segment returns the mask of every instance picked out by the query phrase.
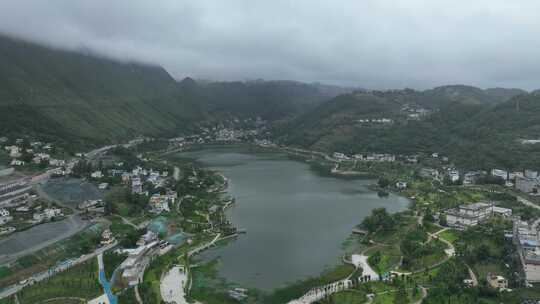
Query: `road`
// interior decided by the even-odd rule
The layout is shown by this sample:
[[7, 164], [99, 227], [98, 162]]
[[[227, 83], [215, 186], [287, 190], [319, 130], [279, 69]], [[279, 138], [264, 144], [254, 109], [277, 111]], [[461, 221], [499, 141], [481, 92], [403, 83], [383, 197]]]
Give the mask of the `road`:
[[534, 207], [532, 208], [539, 209], [540, 211], [540, 206], [520, 196], [516, 196], [517, 200], [527, 206]]
[[208, 243], [202, 245], [188, 252], [188, 257], [192, 256], [210, 247], [218, 241], [221, 235], [219, 232], [214, 238], [213, 240]]
[[[46, 271], [39, 273], [35, 274], [27, 279], [31, 279], [37, 282], [44, 280], [51, 277], [60, 272], [62, 272], [74, 266], [85, 262], [92, 259], [110, 249], [114, 248], [117, 244], [117, 242], [100, 248], [89, 254], [84, 255], [72, 261], [65, 263], [59, 265]], [[6, 288], [0, 292], [0, 299], [8, 297], [20, 291], [24, 286], [19, 284], [15, 284]]]

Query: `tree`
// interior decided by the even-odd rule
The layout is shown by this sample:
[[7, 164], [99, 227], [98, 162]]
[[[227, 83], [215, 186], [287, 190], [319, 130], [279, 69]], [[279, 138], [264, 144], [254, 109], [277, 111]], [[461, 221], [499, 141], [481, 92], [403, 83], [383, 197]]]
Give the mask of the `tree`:
[[384, 188], [388, 187], [390, 185], [390, 181], [386, 178], [382, 177], [384, 178], [380, 178], [377, 183], [379, 187]]
[[362, 222], [362, 226], [371, 233], [376, 231], [380, 229], [387, 231], [393, 229], [395, 225], [395, 221], [391, 215], [387, 213], [386, 208], [377, 208], [373, 209], [371, 215], [366, 217]]
[[408, 296], [403, 283], [401, 282], [399, 282], [399, 287], [394, 297], [393, 303], [396, 304], [405, 304], [409, 302], [408, 300]]

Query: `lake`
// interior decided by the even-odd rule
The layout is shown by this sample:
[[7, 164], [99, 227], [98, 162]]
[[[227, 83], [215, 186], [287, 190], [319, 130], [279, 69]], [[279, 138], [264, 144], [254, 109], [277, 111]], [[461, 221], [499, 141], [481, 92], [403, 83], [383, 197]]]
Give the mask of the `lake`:
[[343, 253], [342, 244], [357, 224], [375, 208], [384, 207], [391, 212], [403, 211], [409, 203], [407, 199], [392, 194], [382, 198], [366, 187], [374, 181], [357, 179], [353, 180], [322, 176], [310, 169], [308, 164], [288, 159], [283, 153], [253, 153], [241, 148], [219, 148], [180, 153], [180, 156], [195, 159], [207, 168], [220, 171], [229, 179], [229, 194], [236, 198], [236, 205], [228, 210], [228, 216], [237, 227], [247, 229], [247, 234], [239, 236], [236, 240], [227, 245], [204, 252], [203, 259], [220, 258], [218, 269], [220, 276], [230, 281], [249, 287], [270, 290], [307, 277], [318, 275], [326, 268], [338, 264]]

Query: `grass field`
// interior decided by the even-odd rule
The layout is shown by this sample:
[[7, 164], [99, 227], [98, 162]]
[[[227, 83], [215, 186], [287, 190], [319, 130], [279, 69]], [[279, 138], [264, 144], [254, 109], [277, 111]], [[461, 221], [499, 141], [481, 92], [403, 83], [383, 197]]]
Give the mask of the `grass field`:
[[452, 244], [456, 243], [455, 242], [458, 238], [458, 232], [454, 230], [446, 230], [437, 235], [441, 238], [451, 243]]
[[321, 301], [321, 304], [337, 304], [335, 303], [344, 304], [359, 304], [366, 303], [366, 293], [360, 290], [351, 290], [349, 291], [345, 291], [341, 292], [331, 295], [328, 299]]

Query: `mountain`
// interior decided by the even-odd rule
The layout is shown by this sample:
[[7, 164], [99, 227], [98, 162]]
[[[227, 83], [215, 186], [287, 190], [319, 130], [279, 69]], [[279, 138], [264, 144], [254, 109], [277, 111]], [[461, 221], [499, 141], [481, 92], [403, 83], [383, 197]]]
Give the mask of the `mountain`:
[[463, 85], [448, 85], [446, 86], [442, 86], [422, 92], [425, 97], [429, 97], [440, 100], [445, 100], [456, 101], [468, 104], [497, 104], [506, 101], [515, 96], [527, 93], [526, 91], [519, 89], [496, 88], [482, 89], [475, 87]]
[[295, 115], [323, 101], [335, 96], [317, 86], [288, 81], [226, 82], [198, 82], [190, 78], [176, 82], [163, 67], [139, 63], [120, 62], [99, 56], [90, 52], [81, 53], [54, 49], [0, 35], [0, 129], [4, 135], [18, 136], [39, 134], [41, 138], [78, 145], [92, 145], [121, 140], [139, 135], [156, 136], [173, 136], [183, 132], [189, 132], [202, 122], [232, 116], [259, 116], [269, 120], [276, 120]]
[[[471, 96], [484, 96], [481, 89], [459, 89], [460, 94], [454, 94], [455, 88], [437, 88], [429, 91], [399, 90], [380, 92], [360, 92], [339, 96], [285, 124], [278, 126], [275, 131], [277, 138], [284, 143], [330, 152], [337, 151], [347, 153], [374, 152], [404, 154], [437, 152], [448, 155], [460, 166], [467, 168], [482, 168], [487, 169], [499, 166], [506, 168], [516, 168], [537, 167], [540, 160], [540, 145], [522, 145], [518, 139], [538, 139], [540, 132], [540, 94], [514, 91], [513, 97], [505, 102], [501, 96], [499, 103], [489, 102], [471, 102]], [[419, 117], [410, 114], [418, 110], [419, 106], [429, 114]], [[383, 124], [379, 121], [383, 118], [388, 119]]]
[[102, 142], [141, 134], [150, 135], [166, 134], [185, 126], [204, 115], [196, 102], [182, 98], [176, 81], [161, 67], [134, 63], [123, 63], [90, 55], [52, 49], [27, 42], [5, 37], [0, 37], [0, 128], [2, 132], [18, 134], [38, 134], [71, 142], [86, 143]]

